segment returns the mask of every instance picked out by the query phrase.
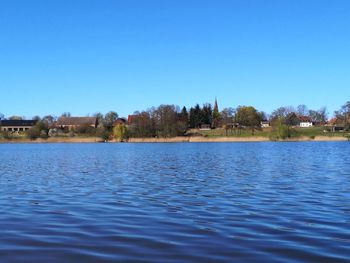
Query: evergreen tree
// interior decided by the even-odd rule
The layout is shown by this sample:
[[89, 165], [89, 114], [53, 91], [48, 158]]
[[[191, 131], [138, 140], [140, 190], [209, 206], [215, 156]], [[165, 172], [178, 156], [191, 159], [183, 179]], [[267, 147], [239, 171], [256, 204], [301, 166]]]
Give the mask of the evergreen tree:
[[221, 117], [218, 106], [217, 99], [215, 99], [215, 102], [213, 111], [212, 124], [212, 128], [217, 128], [221, 126]]
[[179, 115], [180, 120], [188, 122], [189, 116], [186, 108], [185, 105], [182, 109], [180, 114]]
[[179, 115], [179, 121], [181, 124], [183, 128], [184, 126], [186, 130], [187, 129], [189, 125], [189, 115], [185, 106], [184, 106], [181, 111], [178, 115]]
[[196, 104], [194, 108], [192, 107], [191, 106], [189, 119], [190, 128], [199, 128], [202, 123], [202, 110], [198, 103]]
[[212, 107], [210, 103], [207, 103], [203, 105], [202, 112], [201, 124], [206, 124], [211, 126], [212, 122], [212, 118], [213, 112]]

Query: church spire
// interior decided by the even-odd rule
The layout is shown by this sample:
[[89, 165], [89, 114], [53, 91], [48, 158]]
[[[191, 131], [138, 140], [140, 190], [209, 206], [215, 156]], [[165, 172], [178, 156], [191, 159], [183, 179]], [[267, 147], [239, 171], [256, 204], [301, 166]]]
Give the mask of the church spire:
[[214, 110], [214, 112], [218, 113], [219, 111], [218, 106], [217, 99], [215, 96]]

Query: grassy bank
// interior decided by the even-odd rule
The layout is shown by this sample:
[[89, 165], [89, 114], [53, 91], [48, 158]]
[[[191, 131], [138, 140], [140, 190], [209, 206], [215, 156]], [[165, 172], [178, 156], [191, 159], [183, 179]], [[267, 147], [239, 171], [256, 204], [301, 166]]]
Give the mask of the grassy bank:
[[[322, 127], [313, 127], [311, 128], [294, 128], [290, 138], [281, 139], [277, 137], [276, 132], [269, 128], [257, 131], [255, 131], [253, 135], [251, 130], [244, 130], [233, 132], [222, 129], [208, 130], [190, 130], [188, 135], [169, 138], [130, 138], [128, 142], [136, 143], [141, 142], [156, 142], [154, 143], [169, 142], [252, 142], [275, 141], [346, 141], [350, 140], [350, 133], [336, 133], [324, 132]], [[99, 137], [84, 136], [62, 137], [50, 137], [46, 139], [39, 138], [35, 140], [32, 140], [23, 135], [8, 139], [0, 137], [0, 143], [88, 143], [103, 142], [104, 140]], [[116, 142], [112, 140], [111, 142]]]
[[[232, 131], [223, 129], [207, 130], [191, 130], [192, 133], [195, 133], [208, 138], [225, 137], [245, 138], [250, 137], [261, 137], [268, 138], [272, 140], [278, 139], [277, 131], [275, 131], [270, 127], [259, 130], [255, 130], [253, 134], [251, 130]], [[314, 139], [317, 137], [328, 137], [332, 138], [337, 137], [345, 137], [349, 139], [350, 133], [336, 132], [325, 132], [323, 127], [319, 127], [301, 128], [297, 127], [291, 129], [291, 137], [288, 139], [297, 139], [306, 138]]]
[[[127, 141], [130, 143], [161, 143], [198, 142], [263, 142], [272, 141], [270, 138], [261, 136], [253, 136], [235, 137], [233, 136], [217, 137], [191, 136], [178, 136], [180, 137], [166, 138], [131, 138]], [[103, 142], [102, 138], [92, 137], [55, 137], [53, 138], [32, 140], [24, 138], [20, 139], [1, 139], [0, 143], [92, 143]], [[301, 136], [282, 140], [272, 140], [275, 141], [285, 142], [316, 141], [348, 141], [349, 139], [343, 136], [316, 136], [312, 138], [305, 136]], [[108, 141], [111, 142], [117, 142], [115, 141]]]
[[39, 138], [34, 140], [32, 140], [24, 136], [19, 136], [19, 137], [8, 139], [3, 139], [5, 138], [0, 139], [0, 143], [88, 143], [103, 142], [102, 138], [96, 137], [83, 137], [79, 136], [69, 137], [50, 137], [46, 139]]
[[[272, 141], [267, 137], [252, 136], [240, 137], [233, 137], [235, 136], [227, 137], [229, 136], [223, 137], [212, 137], [194, 136], [189, 137], [184, 137], [162, 138], [130, 138], [128, 142], [135, 143], [163, 143], [186, 142], [190, 142], [188, 143], [195, 142], [265, 142]], [[312, 141], [348, 141], [348, 138], [341, 136], [317, 136], [313, 138], [302, 136], [301, 137], [285, 139], [286, 140], [276, 140], [282, 142], [291, 142]]]

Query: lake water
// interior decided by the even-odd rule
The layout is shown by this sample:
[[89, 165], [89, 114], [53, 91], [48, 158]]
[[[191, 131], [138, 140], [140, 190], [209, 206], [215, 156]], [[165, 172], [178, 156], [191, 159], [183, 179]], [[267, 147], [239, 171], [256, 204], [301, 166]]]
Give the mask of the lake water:
[[323, 142], [269, 143], [194, 143], [154, 144], [0, 144], [0, 262], [112, 262], [116, 261], [165, 262], [260, 262], [264, 261], [273, 262], [341, 262], [350, 261], [350, 142]]

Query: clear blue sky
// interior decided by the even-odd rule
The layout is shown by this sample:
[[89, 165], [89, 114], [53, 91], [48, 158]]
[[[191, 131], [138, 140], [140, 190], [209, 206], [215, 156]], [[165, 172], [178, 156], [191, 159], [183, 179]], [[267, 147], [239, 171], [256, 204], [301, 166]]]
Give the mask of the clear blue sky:
[[212, 102], [217, 96], [220, 108], [242, 105], [252, 105], [261, 110], [269, 112], [280, 106], [305, 104], [314, 110], [326, 105], [330, 113], [350, 99], [350, 1], [324, 0], [226, 0], [81, 0], [0, 0], [0, 111], [6, 115], [23, 115], [27, 117], [49, 114], [59, 115], [66, 110], [77, 116], [115, 110], [122, 116], [126, 116], [136, 110], [143, 110], [161, 104], [173, 104], [190, 107], [197, 103]]

